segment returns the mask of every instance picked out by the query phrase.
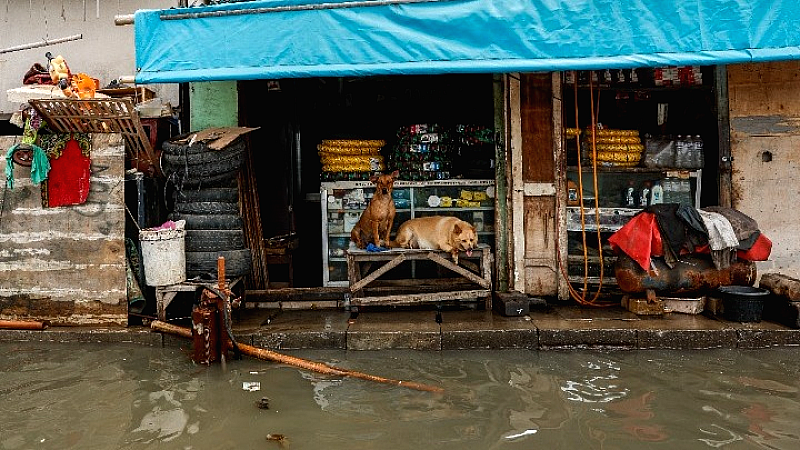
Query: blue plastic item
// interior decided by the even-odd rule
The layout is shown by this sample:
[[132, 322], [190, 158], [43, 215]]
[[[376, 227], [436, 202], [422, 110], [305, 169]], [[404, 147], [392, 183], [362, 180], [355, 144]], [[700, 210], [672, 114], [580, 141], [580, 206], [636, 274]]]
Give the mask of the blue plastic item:
[[136, 82], [141, 84], [196, 81], [355, 76], [401, 74], [494, 73], [723, 64], [800, 59], [800, 9], [796, 0], [536, 0], [362, 1], [328, 2], [321, 0], [266, 0], [161, 10], [140, 10], [135, 13]]

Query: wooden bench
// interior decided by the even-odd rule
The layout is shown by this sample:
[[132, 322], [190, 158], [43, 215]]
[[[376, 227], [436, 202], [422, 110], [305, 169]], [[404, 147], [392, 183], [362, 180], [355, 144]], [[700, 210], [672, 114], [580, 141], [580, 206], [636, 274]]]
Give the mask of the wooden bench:
[[[485, 298], [486, 310], [492, 310], [492, 253], [488, 246], [480, 245], [469, 258], [462, 252], [459, 256], [459, 265], [454, 264], [448, 252], [424, 249], [394, 249], [377, 252], [371, 252], [364, 250], [348, 250], [347, 255], [349, 288], [351, 297], [350, 302], [352, 306], [389, 305], [410, 305], [423, 303], [480, 298]], [[429, 280], [442, 286], [444, 290], [433, 292], [416, 292], [397, 294], [377, 294], [365, 297], [365, 289], [375, 288], [377, 279], [405, 261], [426, 260], [434, 263], [457, 274], [460, 281], [470, 282], [468, 288], [454, 289], [453, 283], [436, 279]], [[413, 288], [414, 284], [421, 284], [422, 280], [393, 280], [395, 284]], [[380, 267], [370, 272], [373, 263], [383, 263]], [[393, 282], [384, 280], [386, 285]], [[367, 266], [362, 269], [364, 262]], [[477, 259], [477, 264], [472, 261]]]

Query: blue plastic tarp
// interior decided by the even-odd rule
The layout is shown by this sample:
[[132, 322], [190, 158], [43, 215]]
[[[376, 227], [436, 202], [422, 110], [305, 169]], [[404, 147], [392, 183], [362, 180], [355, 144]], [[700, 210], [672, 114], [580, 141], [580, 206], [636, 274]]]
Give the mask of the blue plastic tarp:
[[332, 2], [287, 0], [264, 0], [194, 8], [136, 11], [135, 18], [136, 82], [140, 83], [354, 76], [397, 74], [498, 73], [679, 65], [704, 65], [800, 59], [800, 6], [796, 0], [410, 0]]

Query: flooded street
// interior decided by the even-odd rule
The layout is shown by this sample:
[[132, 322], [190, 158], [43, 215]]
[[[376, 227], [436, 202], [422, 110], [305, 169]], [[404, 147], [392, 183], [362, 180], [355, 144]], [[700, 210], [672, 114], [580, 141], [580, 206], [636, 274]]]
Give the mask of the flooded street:
[[513, 449], [517, 448], [652, 449], [800, 449], [800, 390], [798, 349], [735, 351], [730, 350], [678, 351], [557, 352], [501, 351], [418, 352], [397, 350], [376, 352], [299, 351], [292, 354], [344, 368], [443, 387], [444, 393], [429, 393], [355, 379], [332, 378], [249, 358], [209, 367], [192, 364], [187, 350], [119, 344], [0, 343], [0, 380], [0, 449], [430, 449]]

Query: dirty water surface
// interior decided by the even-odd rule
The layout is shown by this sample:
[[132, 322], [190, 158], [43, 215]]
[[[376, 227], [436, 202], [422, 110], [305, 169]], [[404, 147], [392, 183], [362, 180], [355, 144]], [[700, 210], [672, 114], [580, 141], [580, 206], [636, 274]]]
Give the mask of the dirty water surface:
[[800, 448], [800, 381], [800, 349], [671, 351], [467, 351], [421, 352], [396, 350], [376, 352], [299, 351], [291, 354], [345, 368], [396, 379], [410, 380], [444, 388], [439, 394], [356, 379], [325, 376], [273, 363], [246, 358], [208, 367], [191, 363], [187, 349], [149, 347], [121, 344], [5, 343], [0, 344], [0, 449], [436, 449], [793, 449]]

